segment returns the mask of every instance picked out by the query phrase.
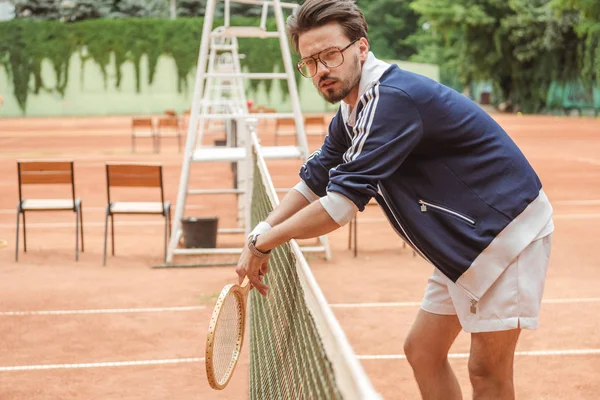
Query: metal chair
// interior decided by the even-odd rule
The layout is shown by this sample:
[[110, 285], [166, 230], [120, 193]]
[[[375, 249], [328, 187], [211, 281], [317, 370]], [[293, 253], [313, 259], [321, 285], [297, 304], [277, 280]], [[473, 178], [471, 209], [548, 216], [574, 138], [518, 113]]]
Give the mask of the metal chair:
[[175, 116], [169, 115], [167, 116], [159, 117], [158, 121], [157, 136], [157, 144], [158, 152], [160, 152], [161, 140], [162, 137], [176, 137], [178, 141], [178, 150], [181, 151], [181, 132], [179, 124], [179, 119]]
[[325, 116], [308, 116], [304, 118], [304, 123], [307, 136], [308, 135], [316, 134], [321, 136], [324, 139], [327, 134], [328, 128], [326, 123]]
[[133, 117], [132, 120], [132, 132], [131, 136], [132, 144], [132, 152], [135, 152], [135, 144], [136, 138], [152, 138], [153, 151], [156, 152], [157, 148], [157, 143], [156, 132], [153, 123], [152, 118], [148, 117]]
[[[106, 163], [107, 188], [108, 204], [106, 209], [105, 224], [103, 265], [106, 265], [108, 226], [109, 216], [111, 221], [111, 233], [112, 255], [114, 256], [115, 252], [114, 229], [114, 215], [119, 214], [123, 215], [127, 214], [131, 215], [150, 214], [162, 215], [165, 219], [165, 227], [164, 250], [166, 258], [166, 248], [169, 235], [171, 219], [170, 210], [170, 202], [164, 200], [164, 196], [162, 166], [157, 164]], [[156, 188], [160, 189], [160, 201], [149, 202], [113, 201], [111, 195], [111, 189], [116, 187], [141, 188]]]
[[[26, 212], [57, 211], [74, 211], [76, 222], [75, 228], [76, 234], [75, 260], [78, 260], [79, 252], [79, 234], [81, 234], [81, 251], [84, 251], [82, 207], [81, 198], [76, 198], [75, 192], [74, 173], [74, 165], [73, 161], [17, 161], [19, 201], [17, 208], [17, 219], [15, 260], [18, 261], [20, 220], [21, 214], [23, 221], [23, 232], [24, 252], [27, 252], [26, 225]], [[23, 185], [69, 185], [71, 197], [60, 199], [32, 199], [23, 197]]]

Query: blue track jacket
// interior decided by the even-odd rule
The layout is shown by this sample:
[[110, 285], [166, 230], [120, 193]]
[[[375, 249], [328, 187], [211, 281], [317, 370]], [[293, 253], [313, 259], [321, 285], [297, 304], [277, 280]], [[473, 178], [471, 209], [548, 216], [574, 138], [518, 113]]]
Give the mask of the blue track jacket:
[[321, 149], [315, 152], [301, 169], [300, 176], [309, 189], [321, 198], [333, 192], [350, 200], [361, 211], [374, 196], [397, 233], [421, 255], [465, 291], [472, 301], [478, 301], [504, 270], [531, 242], [552, 232], [552, 209], [537, 175], [520, 150], [498, 123], [468, 98], [451, 89], [428, 78], [379, 61], [370, 53], [363, 67], [357, 104], [353, 107], [343, 103], [331, 123], [328, 134]]

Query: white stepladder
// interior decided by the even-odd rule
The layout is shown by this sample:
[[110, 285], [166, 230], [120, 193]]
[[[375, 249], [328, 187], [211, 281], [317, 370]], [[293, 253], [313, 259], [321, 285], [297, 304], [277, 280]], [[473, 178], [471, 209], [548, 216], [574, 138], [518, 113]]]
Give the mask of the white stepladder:
[[[237, 185], [232, 189], [189, 189], [191, 164], [203, 162], [229, 162], [247, 166], [252, 157], [247, 146], [250, 140], [247, 136], [247, 124], [256, 119], [294, 118], [296, 125], [296, 146], [261, 146], [261, 153], [265, 159], [290, 159], [307, 160], [308, 148], [288, 41], [285, 30], [283, 8], [296, 8], [297, 4], [284, 3], [279, 0], [220, 0], [225, 2], [224, 26], [213, 29], [214, 14], [218, 0], [208, 0], [206, 8], [198, 61], [195, 86], [174, 219], [167, 254], [167, 265], [171, 264], [175, 255], [196, 255], [239, 254], [243, 248], [179, 248], [182, 224], [188, 195], [206, 195], [227, 194], [238, 195], [238, 221], [239, 228], [219, 229], [219, 233], [248, 233], [252, 228], [248, 221], [249, 210], [244, 210], [247, 203], [239, 195], [250, 196], [248, 185], [250, 170], [243, 168], [244, 172], [239, 174]], [[281, 79], [286, 81], [293, 113], [249, 113], [244, 88], [244, 79], [259, 79], [264, 80]], [[279, 39], [284, 67], [284, 73], [263, 72], [255, 73], [242, 73], [237, 38]], [[260, 26], [230, 26], [230, 2], [262, 6]], [[207, 123], [211, 121], [223, 121], [227, 126], [227, 142], [234, 146], [222, 147], [207, 146], [202, 143]], [[321, 236], [318, 246], [300, 247], [304, 252], [323, 252], [328, 260], [331, 256], [327, 236]], [[274, 11], [278, 31], [269, 31], [266, 26], [270, 8]], [[233, 120], [240, 129], [230, 129]], [[220, 95], [215, 97], [215, 84]], [[222, 90], [225, 81], [228, 90]]]

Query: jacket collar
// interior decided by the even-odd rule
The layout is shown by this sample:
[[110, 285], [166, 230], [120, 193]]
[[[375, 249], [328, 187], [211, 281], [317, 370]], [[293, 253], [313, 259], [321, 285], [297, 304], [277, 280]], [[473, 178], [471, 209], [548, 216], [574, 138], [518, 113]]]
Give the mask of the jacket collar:
[[356, 118], [356, 112], [358, 103], [363, 95], [373, 86], [377, 83], [383, 74], [391, 65], [377, 59], [372, 52], [369, 52], [368, 56], [362, 67], [361, 79], [359, 85], [359, 93], [357, 99], [357, 103], [352, 106], [349, 105], [343, 101], [341, 103], [341, 110], [344, 122], [351, 126], [354, 126]]

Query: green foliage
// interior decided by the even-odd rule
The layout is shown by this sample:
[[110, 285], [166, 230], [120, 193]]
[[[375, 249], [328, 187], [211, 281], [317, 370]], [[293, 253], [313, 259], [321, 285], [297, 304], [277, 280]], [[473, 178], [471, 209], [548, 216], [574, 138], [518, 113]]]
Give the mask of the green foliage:
[[555, 10], [562, 16], [571, 16], [575, 21], [576, 32], [580, 41], [580, 51], [582, 75], [583, 80], [589, 85], [592, 83], [600, 84], [600, 3], [596, 0], [553, 0], [552, 4]]
[[491, 81], [500, 100], [514, 105], [525, 112], [538, 112], [544, 108], [550, 83], [555, 80], [570, 80], [578, 76], [581, 70], [580, 59], [581, 44], [575, 33], [574, 25], [578, 16], [572, 12], [556, 13], [552, 6], [553, 0], [415, 0], [412, 4], [413, 9], [422, 16], [422, 20], [430, 24], [433, 38], [441, 48], [451, 49], [442, 61], [454, 67], [459, 81], [463, 84], [481, 80]]
[[[181, 18], [176, 20], [124, 19], [98, 19], [69, 24], [52, 21], [15, 20], [0, 23], [0, 63], [7, 71], [13, 82], [15, 95], [21, 108], [25, 113], [28, 94], [42, 91], [53, 92], [64, 95], [68, 81], [69, 61], [77, 52], [85, 63], [92, 61], [100, 67], [107, 87], [109, 75], [115, 75], [117, 89], [121, 85], [123, 63], [132, 62], [135, 69], [137, 91], [141, 88], [140, 65], [145, 55], [149, 66], [148, 84], [152, 84], [160, 55], [172, 57], [176, 63], [178, 91], [188, 90], [190, 75], [196, 66], [203, 23], [202, 18]], [[252, 72], [271, 72], [275, 66], [280, 71], [284, 71], [279, 41], [275, 39], [239, 39], [240, 53], [245, 55], [242, 66]], [[42, 81], [41, 66], [44, 59], [51, 61], [56, 74], [56, 85], [52, 88]], [[234, 25], [258, 25], [258, 20], [245, 18], [231, 19]], [[282, 88], [287, 94], [286, 82], [281, 80]], [[215, 20], [214, 26], [219, 26], [223, 21]], [[257, 86], [260, 81], [252, 81], [253, 87]], [[274, 23], [269, 29], [275, 29]]]
[[361, 0], [359, 4], [369, 25], [369, 41], [373, 52], [380, 58], [386, 59], [407, 60], [417, 52], [413, 43], [405, 40], [411, 35], [417, 31], [419, 18], [412, 9], [408, 0]]

